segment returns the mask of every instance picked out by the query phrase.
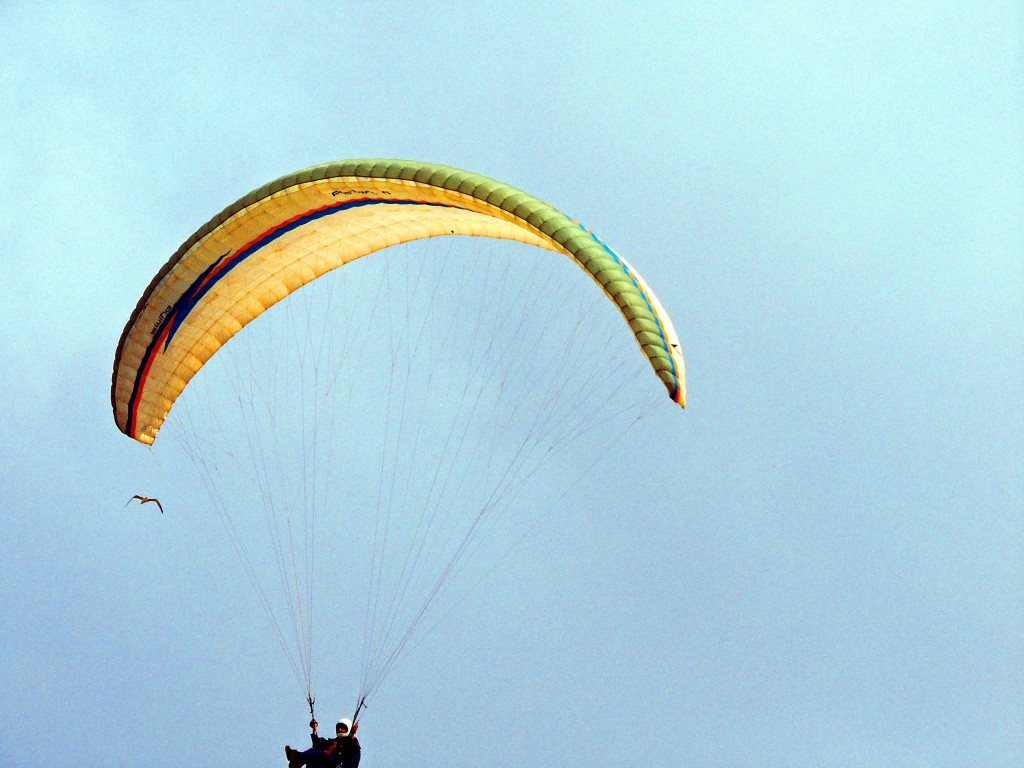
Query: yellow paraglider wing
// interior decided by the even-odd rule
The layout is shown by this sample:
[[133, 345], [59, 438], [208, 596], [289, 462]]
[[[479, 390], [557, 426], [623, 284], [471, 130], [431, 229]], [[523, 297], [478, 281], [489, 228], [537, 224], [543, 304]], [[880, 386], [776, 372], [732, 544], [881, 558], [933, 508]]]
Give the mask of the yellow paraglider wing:
[[623, 315], [654, 370], [676, 402], [685, 405], [683, 361], [672, 322], [645, 282], [626, 262], [580, 224], [532, 196], [486, 177], [439, 165], [393, 160], [357, 160], [312, 167], [259, 188], [223, 211], [188, 239], [154, 278], [125, 327], [116, 354], [112, 382], [112, 403], [117, 427], [134, 439], [151, 445], [174, 402], [191, 378], [224, 343], [259, 314], [297, 289], [329, 271], [382, 248], [422, 238], [450, 235], [470, 235], [519, 241], [567, 255], [598, 282]]

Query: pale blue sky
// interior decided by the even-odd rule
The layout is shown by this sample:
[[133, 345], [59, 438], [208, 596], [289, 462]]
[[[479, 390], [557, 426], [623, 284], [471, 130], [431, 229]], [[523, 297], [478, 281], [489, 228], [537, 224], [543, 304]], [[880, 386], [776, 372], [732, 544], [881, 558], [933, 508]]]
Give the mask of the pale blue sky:
[[1024, 764], [1024, 261], [1024, 72], [1021, 7], [1013, 3], [404, 4], [210, 5], [4, 2], [0, 7], [0, 157], [7, 181], [0, 187], [0, 352], [5, 373], [0, 404], [0, 767], [40, 765], [49, 749], [82, 766], [283, 765], [282, 744], [305, 739], [305, 703], [282, 697], [280, 660], [227, 561], [222, 577], [200, 580], [195, 563], [220, 556], [204, 529], [118, 514], [136, 486], [139, 447], [115, 429], [109, 407], [109, 373], [121, 328], [154, 273], [192, 231], [236, 198], [278, 176], [316, 163], [358, 157], [403, 157], [455, 165], [517, 185], [583, 220], [639, 269], [673, 316], [688, 364], [689, 408], [666, 407], [634, 439], [664, 446], [644, 480], [554, 516], [522, 549], [504, 581], [464, 606], [464, 623], [436, 633], [390, 681], [364, 723], [364, 765], [1002, 766]]

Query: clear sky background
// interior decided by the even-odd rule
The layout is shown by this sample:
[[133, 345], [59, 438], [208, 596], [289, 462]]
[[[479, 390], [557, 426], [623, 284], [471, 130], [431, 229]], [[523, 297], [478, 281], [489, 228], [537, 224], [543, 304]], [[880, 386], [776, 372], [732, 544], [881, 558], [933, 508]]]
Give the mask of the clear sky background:
[[667, 400], [643, 436], [663, 448], [641, 477], [555, 517], [524, 544], [505, 577], [465, 606], [457, 627], [436, 632], [390, 680], [363, 722], [364, 765], [1005, 766], [1024, 764], [1024, 63], [1019, 3], [360, 3], [196, 5], [6, 2], [0, 5], [0, 232], [0, 360], [0, 767], [66, 762], [84, 766], [283, 765], [282, 744], [304, 742], [308, 712], [283, 681], [282, 661], [230, 560], [175, 520], [121, 508], [137, 486], [138, 447], [116, 430], [109, 408], [109, 373], [121, 329], [153, 274], [196, 227], [252, 188], [307, 165], [361, 156], [422, 159], [469, 169], [521, 187], [584, 221], [640, 269], [676, 321], [688, 367], [689, 407], [682, 413]]

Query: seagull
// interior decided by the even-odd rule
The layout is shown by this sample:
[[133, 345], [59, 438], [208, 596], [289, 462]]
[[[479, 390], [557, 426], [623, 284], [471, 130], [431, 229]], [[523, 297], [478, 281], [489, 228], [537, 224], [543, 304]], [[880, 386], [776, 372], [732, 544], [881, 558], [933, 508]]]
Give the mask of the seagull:
[[132, 500], [139, 500], [140, 505], [151, 502], [155, 503], [158, 507], [161, 513], [165, 512], [164, 511], [160, 502], [158, 499], [154, 498], [147, 497], [139, 495], [135, 495], [126, 503], [126, 507], [130, 504]]

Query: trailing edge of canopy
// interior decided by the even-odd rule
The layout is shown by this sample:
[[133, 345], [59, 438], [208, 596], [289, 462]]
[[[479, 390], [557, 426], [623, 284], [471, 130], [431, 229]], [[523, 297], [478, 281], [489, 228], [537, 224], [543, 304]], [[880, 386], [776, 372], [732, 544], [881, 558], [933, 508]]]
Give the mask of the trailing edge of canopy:
[[[121, 431], [142, 442], [151, 443], [176, 397], [199, 368], [234, 333], [276, 301], [326, 271], [386, 246], [419, 238], [451, 234], [470, 234], [519, 240], [568, 255], [598, 283], [623, 314], [641, 348], [674, 401], [685, 405], [684, 364], [672, 323], [652, 291], [630, 265], [584, 227], [551, 206], [509, 185], [475, 174], [440, 165], [398, 160], [354, 160], [316, 166], [281, 178], [247, 194], [201, 227], [180, 247], [150, 283], [124, 329], [116, 352], [111, 391], [115, 419]], [[305, 262], [293, 259], [273, 273], [268, 266], [256, 276], [261, 280], [280, 279], [280, 284], [262, 288], [268, 295], [257, 297], [214, 290], [230, 284], [233, 268], [261, 248], [260, 259], [287, 239], [294, 238]], [[354, 242], [302, 240], [304, 225], [336, 213], [354, 223], [359, 215], [370, 223], [348, 224]], [[345, 253], [332, 262], [323, 252], [344, 246]], [[253, 291], [251, 275], [238, 291]], [[381, 234], [393, 220], [395, 233]], [[169, 356], [172, 338], [179, 349]]]

